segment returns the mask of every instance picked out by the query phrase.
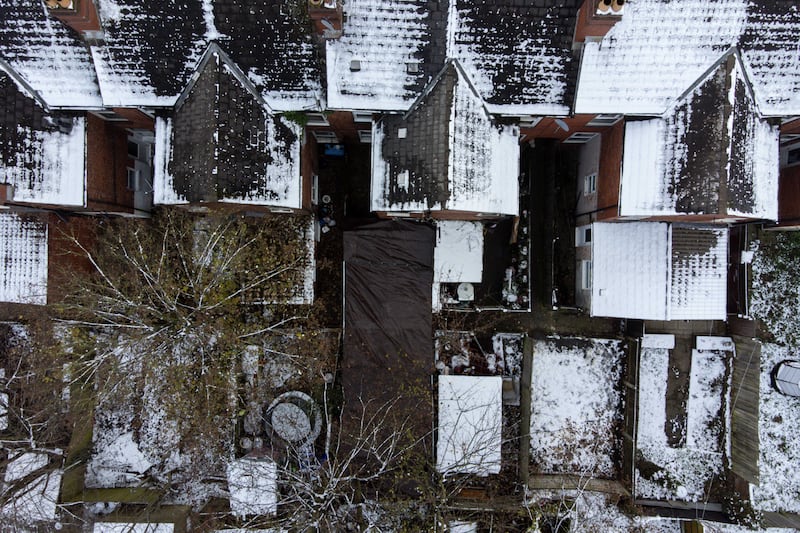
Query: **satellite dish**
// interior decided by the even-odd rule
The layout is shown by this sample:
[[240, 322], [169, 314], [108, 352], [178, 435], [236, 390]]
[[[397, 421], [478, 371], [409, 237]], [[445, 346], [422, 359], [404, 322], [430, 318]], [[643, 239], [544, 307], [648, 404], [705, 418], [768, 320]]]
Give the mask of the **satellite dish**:
[[558, 127], [562, 129], [567, 132], [570, 130], [569, 126], [563, 120], [556, 118], [554, 121]]
[[320, 21], [323, 26], [327, 29], [331, 31], [336, 31], [336, 29], [327, 19], [323, 18]]

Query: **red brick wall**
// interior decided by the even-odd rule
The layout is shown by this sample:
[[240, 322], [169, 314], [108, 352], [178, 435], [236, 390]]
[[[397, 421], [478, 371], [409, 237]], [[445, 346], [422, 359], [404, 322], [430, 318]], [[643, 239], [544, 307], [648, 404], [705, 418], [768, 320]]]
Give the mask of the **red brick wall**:
[[49, 11], [53, 16], [78, 32], [89, 31], [97, 31], [102, 29], [98, 18], [97, 11], [92, 0], [73, 0], [75, 8], [74, 10], [68, 9], [53, 9]]
[[587, 36], [598, 37], [604, 36], [609, 30], [621, 17], [605, 15], [599, 16], [595, 14], [596, 10], [597, 0], [585, 0], [579, 11], [576, 23], [574, 42], [584, 42]]
[[786, 123], [781, 126], [780, 130], [781, 134], [800, 134], [800, 119], [796, 119]]
[[316, 140], [310, 133], [306, 133], [305, 142], [301, 149], [301, 165], [302, 187], [302, 207], [305, 209], [311, 209], [311, 187], [314, 174], [318, 173], [317, 164], [318, 152]]
[[[360, 143], [358, 131], [361, 130], [371, 131], [371, 123], [354, 123], [352, 112], [346, 111], [338, 111], [326, 116], [330, 126], [310, 126], [308, 129], [310, 133], [316, 130], [331, 130], [335, 132], [340, 142], [345, 143]], [[313, 139], [313, 134], [309, 133], [310, 138]]]
[[608, 128], [607, 126], [595, 127], [589, 127], [585, 125], [596, 117], [593, 113], [586, 115], [576, 115], [573, 117], [566, 117], [559, 119], [565, 123], [569, 128], [568, 132], [562, 128], [551, 118], [544, 118], [534, 126], [529, 128], [521, 128], [521, 133], [526, 136], [521, 140], [524, 142], [536, 138], [543, 138], [563, 140], [569, 137], [576, 132], [594, 132], [601, 133]]
[[89, 113], [87, 119], [87, 193], [88, 199], [87, 206], [90, 211], [133, 212], [133, 192], [127, 189], [127, 168], [129, 164], [127, 149], [127, 131], [112, 122], [105, 121]]
[[598, 199], [596, 220], [614, 219], [618, 214], [619, 190], [624, 137], [624, 121], [620, 121], [615, 125], [602, 133], [601, 142], [601, 151], [597, 186], [598, 190]]
[[64, 219], [51, 214], [48, 218], [48, 304], [61, 302], [66, 294], [75, 284], [75, 278], [89, 276], [93, 271], [91, 264], [83, 251], [70, 238], [74, 236], [87, 250], [92, 250], [95, 240], [95, 227], [99, 220], [92, 217], [72, 217]]
[[779, 184], [779, 203], [778, 207], [779, 215], [779, 225], [800, 225], [800, 165], [781, 169]]

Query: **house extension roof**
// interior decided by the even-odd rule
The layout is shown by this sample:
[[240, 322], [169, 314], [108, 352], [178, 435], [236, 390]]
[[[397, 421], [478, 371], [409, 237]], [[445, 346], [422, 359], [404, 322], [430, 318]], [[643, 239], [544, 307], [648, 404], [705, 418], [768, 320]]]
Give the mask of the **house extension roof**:
[[372, 206], [373, 211], [408, 211], [447, 210], [510, 214], [515, 215], [519, 209], [517, 196], [519, 155], [518, 130], [516, 126], [496, 124], [468, 79], [456, 62], [449, 62], [425, 94], [406, 115], [387, 115], [373, 125]]
[[[482, 3], [453, 0], [446, 2], [429, 2], [422, 0], [354, 0], [345, 4], [346, 23], [342, 39], [327, 42], [328, 105], [332, 108], [406, 111], [449, 59], [459, 59], [491, 112], [501, 114], [567, 114], [572, 97], [571, 87], [576, 68], [571, 49], [572, 35], [579, 1], [570, 0], [547, 6], [511, 0], [498, 0]], [[360, 70], [351, 71], [352, 60], [360, 62]]]
[[726, 287], [728, 228], [675, 225], [657, 222], [626, 222], [622, 223], [594, 223], [592, 229], [592, 286], [591, 315], [650, 320], [725, 320], [727, 299]]
[[10, 0], [0, 3], [0, 60], [5, 62], [51, 107], [75, 108], [82, 109], [100, 107], [102, 103], [91, 56], [78, 36], [58, 21], [50, 17], [43, 2], [24, 0]]
[[154, 189], [154, 203], [169, 204], [219, 201], [296, 208], [301, 208], [300, 147], [300, 127], [273, 114], [235, 65], [230, 64], [223, 52], [211, 52], [205, 57], [197, 80], [188, 90], [174, 113], [157, 119]]
[[231, 511], [235, 516], [243, 518], [247, 516], [258, 515], [271, 515], [277, 513], [278, 497], [278, 481], [277, 464], [270, 458], [245, 457], [229, 462], [227, 470], [227, 474]]
[[48, 251], [47, 226], [35, 219], [23, 217], [12, 213], [0, 213], [0, 264], [4, 265], [0, 273], [0, 302], [46, 305], [47, 297], [48, 265]]
[[728, 50], [735, 47], [740, 51], [748, 77], [752, 80], [756, 103], [763, 116], [788, 116], [800, 114], [800, 57], [797, 53], [797, 36], [800, 31], [800, 10], [795, 2], [787, 0], [723, 0], [712, 2], [704, 0], [640, 0], [626, 4], [624, 16], [600, 42], [587, 42], [584, 48], [575, 108], [576, 113], [619, 113], [657, 116], [665, 112], [669, 105], [709, 69]]
[[686, 96], [681, 98], [662, 118], [627, 122], [625, 128], [625, 138], [621, 185], [620, 212], [622, 216], [663, 216], [681, 214], [703, 214], [773, 219], [777, 218], [779, 128], [759, 117], [748, 86], [736, 57], [731, 54]]
[[501, 465], [502, 419], [502, 376], [439, 375], [438, 380], [438, 432], [436, 470], [446, 474], [474, 474], [482, 476], [499, 473]]
[[0, 106], [0, 182], [13, 185], [12, 201], [36, 204], [50, 204], [80, 207], [84, 205], [85, 177], [84, 167], [85, 137], [85, 118], [61, 114], [57, 116], [46, 112], [40, 99], [35, 98], [21, 83], [15, 72], [0, 65], [0, 92], [4, 105]]
[[104, 102], [108, 106], [172, 106], [183, 91], [208, 45], [214, 41], [231, 56], [273, 108], [283, 110], [315, 107], [320, 89], [320, 69], [310, 33], [296, 3], [285, 0], [265, 3], [254, 0], [190, 0], [183, 2], [156, 0], [98, 0], [97, 5], [105, 36], [105, 43], [92, 48]]

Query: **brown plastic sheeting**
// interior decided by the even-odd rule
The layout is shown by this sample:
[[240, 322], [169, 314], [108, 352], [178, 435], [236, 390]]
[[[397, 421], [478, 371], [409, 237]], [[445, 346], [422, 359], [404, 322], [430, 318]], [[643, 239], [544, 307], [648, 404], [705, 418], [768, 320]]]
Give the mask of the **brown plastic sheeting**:
[[344, 309], [344, 341], [342, 363], [342, 380], [345, 398], [344, 416], [346, 423], [354, 424], [362, 412], [362, 402], [369, 402], [374, 410], [396, 400], [392, 417], [413, 420], [411, 428], [415, 438], [421, 438], [430, 432], [432, 415], [430, 378], [433, 368], [433, 349], [431, 295], [435, 233], [434, 228], [427, 224], [397, 220], [379, 222], [344, 233], [345, 298]]

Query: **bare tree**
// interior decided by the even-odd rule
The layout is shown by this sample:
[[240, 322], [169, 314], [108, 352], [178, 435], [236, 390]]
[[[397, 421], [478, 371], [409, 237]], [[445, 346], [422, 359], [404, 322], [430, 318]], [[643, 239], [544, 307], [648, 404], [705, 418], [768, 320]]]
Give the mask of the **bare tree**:
[[[63, 303], [56, 306], [57, 320], [65, 326], [64, 344], [75, 356], [70, 379], [92, 387], [100, 408], [133, 403], [136, 412], [129, 419], [134, 436], [145, 434], [150, 416], [166, 422], [177, 437], [172, 449], [195, 459], [187, 463], [196, 472], [151, 469], [148, 484], [179, 491], [181, 479], [212, 477], [232, 454], [239, 400], [237, 393], [240, 353], [267, 336], [287, 336], [295, 340], [290, 349], [313, 354], [317, 338], [308, 332], [318, 329], [318, 312], [309, 304], [313, 264], [313, 241], [310, 232], [311, 217], [290, 215], [250, 217], [222, 212], [203, 216], [179, 208], [159, 210], [151, 220], [112, 219], [100, 221], [92, 236], [61, 235], [90, 270], [72, 278], [72, 286]], [[165, 465], [170, 448], [162, 444]]]

